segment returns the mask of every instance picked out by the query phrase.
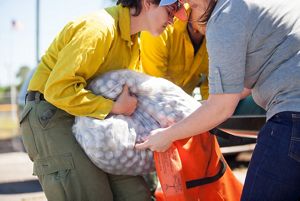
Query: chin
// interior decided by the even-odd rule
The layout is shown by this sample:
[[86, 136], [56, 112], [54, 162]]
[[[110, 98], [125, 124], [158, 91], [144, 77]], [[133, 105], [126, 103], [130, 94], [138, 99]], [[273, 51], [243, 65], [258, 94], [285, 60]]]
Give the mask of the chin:
[[162, 34], [166, 28], [164, 25], [163, 27], [162, 27], [154, 32], [156, 33], [152, 35], [157, 36], [158, 36]]
[[158, 36], [163, 32], [161, 31], [151, 31], [151, 34], [154, 36]]

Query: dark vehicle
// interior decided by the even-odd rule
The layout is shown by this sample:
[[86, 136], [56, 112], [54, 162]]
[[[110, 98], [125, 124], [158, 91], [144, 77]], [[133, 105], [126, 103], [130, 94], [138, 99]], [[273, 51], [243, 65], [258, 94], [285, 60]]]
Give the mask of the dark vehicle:
[[216, 131], [216, 135], [218, 136], [218, 140], [222, 150], [222, 154], [232, 154], [244, 151], [250, 151], [254, 149], [257, 135], [259, 131], [262, 127], [266, 120], [266, 111], [257, 105], [253, 100], [252, 96], [248, 96], [248, 97], [240, 101], [235, 111], [233, 116], [221, 124], [217, 127], [221, 132]]
[[223, 123], [218, 126], [218, 128], [224, 131], [234, 135], [246, 137], [256, 137], [261, 127], [262, 127], [266, 120], [266, 114], [265, 110], [258, 106], [254, 101], [251, 95], [243, 100], [239, 103], [235, 112], [233, 116], [229, 119]]
[[33, 76], [34, 73], [36, 69], [32, 69], [28, 74], [23, 84], [22, 85], [18, 94], [17, 104], [18, 106], [18, 114], [20, 115], [25, 105], [25, 99], [27, 91], [28, 86], [32, 76]]

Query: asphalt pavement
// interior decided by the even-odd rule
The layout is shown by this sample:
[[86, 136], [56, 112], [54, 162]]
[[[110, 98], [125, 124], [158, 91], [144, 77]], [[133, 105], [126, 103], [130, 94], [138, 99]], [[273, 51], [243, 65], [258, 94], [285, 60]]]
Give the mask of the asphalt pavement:
[[0, 201], [45, 201], [47, 200], [36, 177], [32, 175], [32, 163], [27, 155], [23, 150], [23, 147], [19, 137], [13, 139], [1, 140], [0, 143]]

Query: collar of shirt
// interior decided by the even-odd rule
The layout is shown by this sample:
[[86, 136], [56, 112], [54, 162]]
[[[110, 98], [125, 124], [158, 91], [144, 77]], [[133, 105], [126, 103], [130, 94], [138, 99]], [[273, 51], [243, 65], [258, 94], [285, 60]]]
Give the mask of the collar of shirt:
[[[187, 28], [188, 21], [184, 21], [180, 20], [175, 17], [174, 24], [173, 26], [177, 28], [176, 29], [180, 31], [181, 32], [185, 32]], [[184, 6], [186, 10], [188, 16], [190, 15], [191, 11], [191, 9], [189, 5], [188, 4], [184, 4]]]
[[[120, 29], [121, 34], [121, 38], [128, 42], [128, 46], [130, 47], [134, 44], [137, 39], [137, 34], [131, 37], [130, 28], [130, 10], [128, 7], [124, 7], [120, 5], [118, 5], [118, 25]], [[133, 38], [133, 42], [132, 40]]]
[[217, 3], [213, 11], [213, 13], [212, 13], [210, 18], [208, 22], [208, 24], [211, 20], [212, 19], [220, 12], [221, 12], [225, 5], [226, 6], [229, 2], [231, 0], [217, 0]]

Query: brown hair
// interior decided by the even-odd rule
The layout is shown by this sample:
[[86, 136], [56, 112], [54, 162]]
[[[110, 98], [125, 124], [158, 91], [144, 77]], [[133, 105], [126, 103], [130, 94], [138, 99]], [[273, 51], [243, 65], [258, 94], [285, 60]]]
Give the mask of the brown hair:
[[[141, 13], [142, 7], [142, 0], [118, 0], [117, 3], [118, 6], [120, 4], [124, 7], [134, 8], [135, 10], [135, 14], [134, 12], [133, 16], [137, 16]], [[153, 2], [154, 4], [159, 5], [159, 4], [161, 0], [150, 0], [152, 4]]]

